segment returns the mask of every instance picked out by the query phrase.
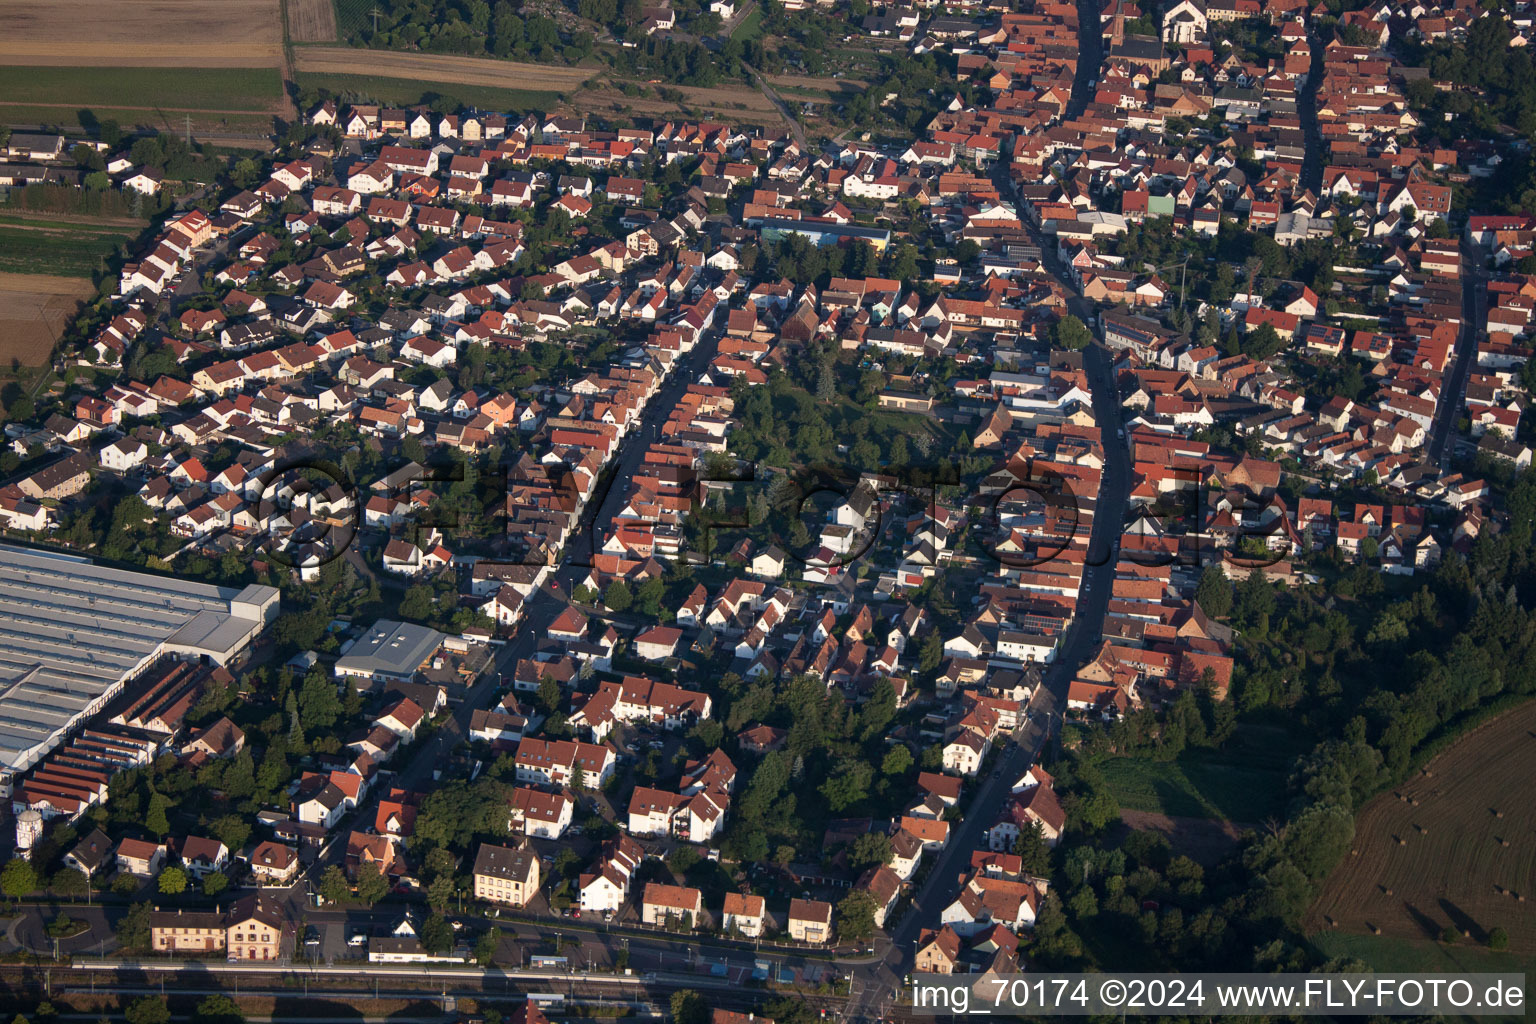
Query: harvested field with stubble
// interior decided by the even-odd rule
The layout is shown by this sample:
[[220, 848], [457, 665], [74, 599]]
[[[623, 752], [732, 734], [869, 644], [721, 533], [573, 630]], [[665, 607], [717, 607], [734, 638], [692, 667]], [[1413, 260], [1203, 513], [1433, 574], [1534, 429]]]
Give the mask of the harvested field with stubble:
[[335, 43], [338, 35], [335, 10], [332, 0], [284, 0], [289, 38], [293, 43]]
[[1494, 926], [1506, 929], [1512, 953], [1536, 953], [1536, 802], [1536, 703], [1534, 699], [1479, 726], [1431, 761], [1407, 783], [1368, 802], [1357, 819], [1353, 852], [1326, 881], [1309, 915], [1309, 929], [1425, 940], [1437, 939], [1447, 926], [1461, 933], [1463, 942], [1483, 943]]
[[596, 73], [593, 69], [562, 67], [449, 55], [331, 47], [305, 47], [294, 51], [295, 71], [302, 73], [358, 75], [529, 91], [564, 92], [574, 90]]
[[59, 0], [41, 5], [33, 0], [0, 0], [0, 66], [118, 67], [133, 66], [228, 68], [278, 67], [282, 59], [281, 23], [277, 0], [253, 0], [236, 4], [225, 0]]
[[55, 340], [85, 300], [96, 293], [89, 279], [0, 272], [0, 365], [9, 368], [14, 360], [24, 366], [41, 366], [47, 362]]

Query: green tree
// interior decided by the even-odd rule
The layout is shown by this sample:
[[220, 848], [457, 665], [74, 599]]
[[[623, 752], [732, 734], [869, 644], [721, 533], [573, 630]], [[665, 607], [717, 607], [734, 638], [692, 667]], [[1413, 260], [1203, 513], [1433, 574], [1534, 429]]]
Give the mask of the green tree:
[[445, 874], [452, 874], [457, 867], [458, 859], [451, 850], [441, 847], [437, 847], [428, 852], [423, 862], [424, 868], [428, 877], [434, 879]]
[[631, 606], [633, 598], [627, 583], [622, 579], [616, 579], [604, 590], [603, 603], [609, 610], [621, 613], [625, 611]]
[[233, 853], [243, 849], [250, 837], [251, 827], [250, 822], [240, 815], [230, 814], [225, 815], [214, 821], [211, 827], [214, 836]]
[[221, 994], [206, 996], [198, 1005], [192, 1019], [193, 1024], [244, 1024], [245, 1018], [237, 1003], [229, 997]]
[[835, 770], [823, 782], [818, 791], [827, 801], [828, 807], [833, 813], [847, 809], [865, 798], [873, 773], [869, 764], [859, 759], [849, 758], [838, 762]]
[[333, 864], [326, 869], [321, 878], [319, 888], [319, 893], [327, 903], [338, 904], [346, 901], [351, 896], [351, 888], [341, 867]]
[[492, 927], [482, 934], [476, 945], [474, 954], [477, 963], [483, 967], [491, 966], [502, 941], [502, 931], [496, 927]]
[[856, 838], [848, 847], [846, 857], [849, 869], [857, 874], [868, 868], [889, 864], [894, 856], [891, 842], [888, 836], [880, 832], [868, 832]]
[[888, 776], [898, 776], [907, 773], [913, 765], [913, 758], [909, 749], [903, 744], [899, 744], [890, 748], [883, 757], [881, 767], [881, 774]]
[[377, 903], [387, 894], [389, 886], [388, 880], [382, 873], [377, 863], [370, 862], [363, 865], [358, 869], [356, 886], [358, 898], [369, 907]]
[[1496, 926], [1489, 931], [1487, 941], [1490, 950], [1497, 951], [1503, 951], [1508, 950], [1509, 940], [1507, 931], [1502, 927]]
[[34, 892], [38, 887], [38, 877], [35, 867], [27, 860], [16, 856], [8, 861], [0, 871], [0, 892], [12, 900], [17, 900]]
[[146, 995], [136, 1000], [125, 1009], [124, 1015], [129, 1024], [169, 1024], [171, 1016], [166, 999], [162, 996], [154, 995]]
[[149, 801], [148, 811], [145, 818], [145, 826], [158, 837], [163, 837], [170, 832], [170, 828], [167, 811], [171, 805], [170, 799], [162, 793], [152, 792]]
[[203, 877], [201, 885], [203, 893], [210, 897], [217, 897], [227, 889], [229, 882], [228, 877], [221, 872], [213, 871]]
[[937, 670], [943, 661], [943, 643], [937, 632], [930, 632], [921, 645], [919, 652], [919, 669], [924, 673], [931, 673]]
[[1202, 574], [1197, 586], [1195, 599], [1206, 614], [1215, 618], [1225, 618], [1232, 612], [1233, 596], [1231, 583], [1220, 564], [1211, 564]]
[[71, 899], [76, 899], [85, 895], [89, 887], [89, 880], [83, 872], [73, 868], [64, 868], [53, 875], [48, 888], [56, 895]]
[[158, 891], [164, 895], [178, 895], [186, 891], [188, 884], [187, 873], [179, 867], [170, 866], [163, 869], [158, 878]]
[[1049, 875], [1050, 861], [1050, 849], [1045, 837], [1043, 827], [1039, 821], [1032, 821], [1029, 826], [1021, 830], [1014, 843], [1013, 853], [1021, 857], [1021, 867], [1032, 875], [1043, 876]]
[[679, 989], [670, 996], [670, 1007], [673, 1024], [705, 1024], [709, 1016], [709, 1006], [704, 997], [694, 989]]
[[399, 602], [398, 611], [402, 618], [419, 621], [430, 618], [433, 614], [434, 598], [432, 589], [422, 583], [409, 587]]
[[862, 942], [871, 938], [875, 930], [875, 915], [877, 907], [875, 899], [869, 892], [857, 890], [842, 899], [837, 906], [837, 933], [839, 940], [846, 942]]
[[123, 948], [130, 952], [143, 952], [150, 948], [152, 936], [151, 925], [151, 905], [147, 902], [135, 902], [118, 922], [115, 932], [118, 941]]
[[432, 906], [445, 909], [453, 900], [456, 894], [456, 886], [454, 876], [450, 873], [443, 873], [434, 878], [429, 884], [427, 890], [428, 903]]
[[700, 861], [701, 856], [698, 850], [694, 847], [686, 845], [679, 845], [666, 858], [667, 865], [676, 875], [684, 875]]
[[1075, 315], [1069, 313], [1054, 325], [1052, 331], [1052, 343], [1057, 347], [1069, 350], [1080, 350], [1085, 348], [1092, 342], [1092, 334], [1082, 320]]
[[343, 711], [334, 682], [319, 673], [312, 673], [306, 677], [298, 697], [298, 704], [304, 729], [308, 734], [316, 735], [332, 728]]
[[423, 947], [426, 951], [435, 955], [445, 954], [454, 948], [454, 932], [447, 920], [439, 913], [434, 913], [423, 922], [420, 938]]

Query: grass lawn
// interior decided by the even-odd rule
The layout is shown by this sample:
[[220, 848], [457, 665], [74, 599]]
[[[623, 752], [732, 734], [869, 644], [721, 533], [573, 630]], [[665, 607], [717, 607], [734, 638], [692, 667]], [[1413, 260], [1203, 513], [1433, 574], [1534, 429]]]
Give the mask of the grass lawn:
[[763, 13], [760, 4], [750, 15], [741, 21], [731, 35], [732, 39], [739, 40], [744, 43], [761, 35], [762, 31], [761, 25], [763, 18]]
[[508, 89], [447, 83], [426, 83], [404, 78], [328, 73], [312, 73], [302, 72], [295, 76], [298, 86], [328, 89], [334, 94], [364, 97], [380, 103], [405, 106], [432, 102], [441, 97], [447, 96], [466, 105], [494, 111], [520, 111], [552, 109], [559, 101], [559, 94], [553, 91]]
[[36, 231], [0, 224], [0, 271], [88, 278], [103, 268], [103, 263], [115, 254], [118, 245], [130, 236], [128, 231], [114, 228], [92, 229], [83, 228], [54, 231]]
[[1258, 823], [1271, 816], [1280, 816], [1285, 808], [1285, 783], [1300, 746], [1279, 729], [1241, 726], [1223, 751], [1192, 749], [1174, 761], [1158, 761], [1142, 757], [1115, 757], [1104, 762], [1101, 769], [1122, 808], [1179, 817], [1223, 819], [1243, 823]]
[[[1392, 937], [1324, 931], [1308, 935], [1309, 942], [1324, 957], [1357, 959], [1376, 973], [1443, 973], [1452, 974], [1475, 973], [1524, 973], [1528, 979], [1536, 975], [1536, 956], [1511, 952], [1495, 953], [1482, 946], [1469, 943], [1450, 945]], [[1443, 1019], [1457, 1021], [1524, 1020], [1524, 1010], [1509, 1015], [1472, 1017], [1448, 1015]]]
[[0, 95], [14, 103], [67, 104], [91, 107], [96, 104], [117, 105], [124, 107], [155, 107], [258, 112], [272, 109], [281, 100], [281, 80], [276, 68], [223, 69], [70, 67], [0, 67]]
[[1523, 972], [1536, 975], [1536, 957], [1514, 952], [1496, 953], [1470, 942], [1452, 945], [1386, 936], [1350, 934], [1334, 931], [1323, 931], [1307, 936], [1312, 945], [1326, 957], [1347, 957], [1359, 959], [1378, 972], [1401, 973], [1434, 972]]

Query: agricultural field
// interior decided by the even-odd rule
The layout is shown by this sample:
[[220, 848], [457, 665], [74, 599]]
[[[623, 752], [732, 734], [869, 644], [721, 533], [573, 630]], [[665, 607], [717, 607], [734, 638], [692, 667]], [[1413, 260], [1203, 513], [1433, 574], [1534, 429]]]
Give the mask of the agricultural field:
[[331, 43], [336, 41], [338, 33], [335, 8], [331, 0], [285, 0], [284, 8], [288, 38], [293, 43]]
[[1308, 917], [1315, 930], [1432, 941], [1451, 927], [1464, 943], [1485, 943], [1490, 930], [1499, 926], [1507, 932], [1512, 953], [1536, 955], [1536, 810], [1529, 795], [1536, 790], [1536, 700], [1528, 702], [1479, 726], [1435, 758], [1409, 782], [1370, 801], [1358, 817], [1353, 851], [1327, 880]]
[[86, 67], [156, 66], [198, 68], [276, 68], [282, 61], [281, 24], [277, 0], [254, 0], [236, 4], [215, 0], [63, 0], [43, 4], [22, 0], [0, 0], [0, 24], [6, 27], [0, 38], [0, 67], [14, 68], [20, 65]]
[[363, 76], [535, 92], [564, 92], [574, 90], [594, 74], [592, 69], [553, 66], [449, 55], [354, 49], [342, 47], [304, 47], [296, 50], [294, 58], [297, 75], [322, 74]]
[[118, 246], [136, 232], [124, 226], [87, 226], [83, 224], [57, 224], [0, 222], [0, 272], [15, 274], [35, 274], [44, 272], [64, 277], [88, 279], [106, 268], [107, 261], [116, 253]]
[[282, 81], [276, 68], [182, 69], [148, 67], [0, 67], [0, 93], [6, 105], [57, 106], [67, 108], [106, 106], [170, 111], [191, 110], [236, 113], [259, 113], [277, 110], [282, 101]]
[[88, 278], [8, 273], [0, 272], [0, 366], [8, 373], [13, 366], [34, 367], [46, 364], [54, 342], [82, 302], [95, 294], [95, 289]]

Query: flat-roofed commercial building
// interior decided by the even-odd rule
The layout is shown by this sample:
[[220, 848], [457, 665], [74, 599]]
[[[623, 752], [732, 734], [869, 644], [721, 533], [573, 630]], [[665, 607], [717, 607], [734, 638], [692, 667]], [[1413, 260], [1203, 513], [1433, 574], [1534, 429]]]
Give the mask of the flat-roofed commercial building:
[[107, 704], [123, 686], [164, 655], [203, 659], [223, 666], [236, 656], [278, 613], [279, 592], [258, 584], [239, 589], [105, 567], [81, 557], [0, 544], [0, 795], [9, 797], [14, 780], [61, 742], [73, 728]]
[[429, 661], [446, 639], [446, 635], [428, 627], [391, 620], [379, 620], [361, 637], [346, 648], [334, 666], [334, 675], [339, 678], [351, 676], [362, 680], [411, 681]]

